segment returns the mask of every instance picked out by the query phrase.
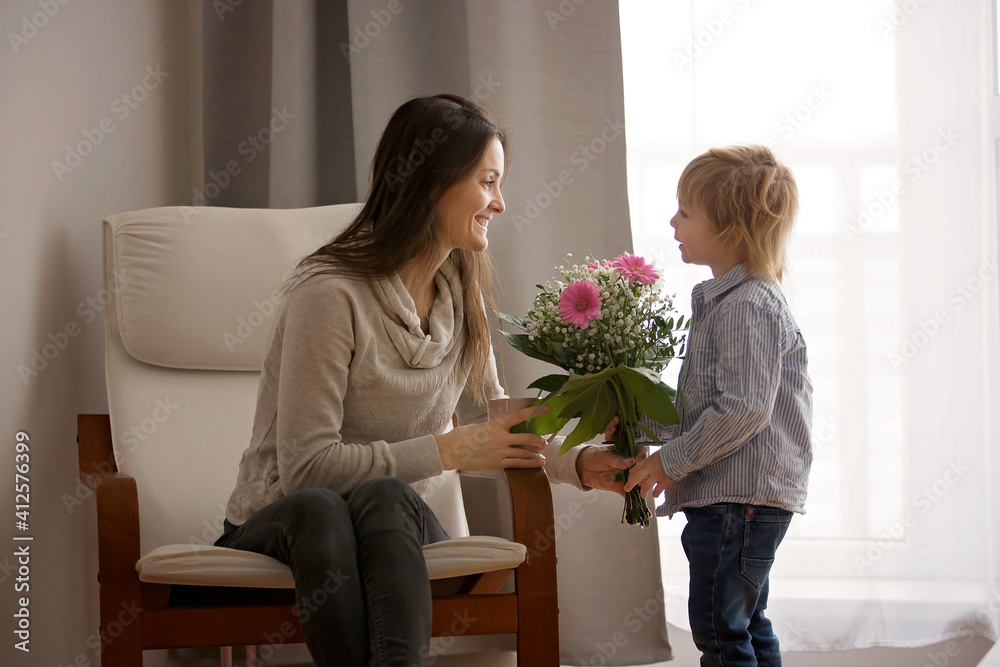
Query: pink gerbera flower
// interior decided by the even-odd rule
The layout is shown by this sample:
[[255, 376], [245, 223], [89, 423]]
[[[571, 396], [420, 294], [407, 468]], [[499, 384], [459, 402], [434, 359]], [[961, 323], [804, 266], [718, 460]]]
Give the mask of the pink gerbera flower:
[[612, 265], [625, 277], [632, 283], [639, 282], [644, 285], [649, 285], [653, 283], [660, 277], [652, 264], [647, 264], [643, 257], [634, 255], [626, 252], [613, 260]]
[[599, 286], [590, 281], [583, 280], [571, 283], [565, 288], [560, 296], [558, 305], [560, 314], [564, 321], [582, 329], [586, 329], [591, 321], [602, 317], [601, 310], [602, 301], [599, 295]]

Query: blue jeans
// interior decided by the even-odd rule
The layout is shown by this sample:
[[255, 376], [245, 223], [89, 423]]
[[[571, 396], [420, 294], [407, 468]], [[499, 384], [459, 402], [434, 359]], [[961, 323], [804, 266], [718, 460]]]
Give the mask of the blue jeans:
[[689, 618], [695, 643], [702, 653], [701, 666], [750, 667], [781, 667], [781, 660], [778, 641], [773, 632], [771, 623], [763, 614], [767, 604], [770, 571], [777, 548], [786, 533], [792, 512], [770, 507], [731, 503], [722, 503], [703, 507], [683, 509], [688, 521], [680, 537], [690, 567]]
[[430, 509], [409, 485], [393, 476], [367, 480], [344, 497], [327, 488], [309, 488], [278, 500], [257, 512], [239, 527], [226, 523], [224, 532], [215, 545], [266, 554], [291, 567], [299, 617], [311, 656], [319, 667], [336, 666], [350, 667], [399, 665], [409, 667], [426, 665], [431, 627], [431, 600], [430, 585], [421, 546], [449, 538]]

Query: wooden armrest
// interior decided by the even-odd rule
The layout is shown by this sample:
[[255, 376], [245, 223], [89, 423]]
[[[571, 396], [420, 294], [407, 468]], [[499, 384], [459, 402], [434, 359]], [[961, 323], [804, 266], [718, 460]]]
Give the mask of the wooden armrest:
[[140, 581], [134, 567], [140, 557], [140, 528], [136, 479], [117, 471], [114, 455], [110, 420], [107, 414], [80, 414], [78, 418], [78, 448], [81, 481], [95, 490], [97, 503], [99, 564], [99, 579], [102, 589], [114, 589], [114, 595], [101, 595], [102, 619], [117, 617], [122, 611], [121, 605], [141, 605]]
[[[126, 601], [133, 600], [138, 604], [141, 600], [139, 579], [135, 567], [140, 557], [140, 524], [136, 480], [130, 476], [116, 472], [102, 478], [96, 490], [97, 502], [99, 564], [99, 576], [102, 588], [109, 587], [120, 589], [120, 598]], [[121, 610], [111, 610], [116, 614]]]
[[[126, 619], [142, 621], [142, 614], [147, 605], [143, 598], [141, 581], [135, 568], [140, 555], [139, 516], [136, 479], [122, 473], [115, 472], [101, 478], [96, 490], [97, 502], [100, 598], [100, 614], [102, 631], [110, 636], [112, 632], [126, 624]], [[124, 632], [115, 641], [116, 649], [129, 654], [140, 655], [143, 647], [143, 635], [141, 631]], [[111, 660], [110, 665], [124, 664]]]
[[79, 414], [78, 419], [78, 433], [77, 437], [78, 445], [79, 469], [82, 482], [94, 489], [103, 478], [117, 471], [116, 461], [114, 457], [112, 435], [109, 414]]
[[543, 469], [506, 469], [505, 473], [510, 489], [514, 541], [524, 544], [528, 551], [525, 562], [515, 570], [515, 582], [518, 593], [519, 623], [535, 629], [541, 636], [558, 637], [558, 599], [557, 588], [555, 530], [551, 489], [547, 475]]
[[543, 469], [505, 469], [504, 473], [510, 490], [513, 528], [513, 540], [529, 546], [529, 553], [533, 546], [540, 550], [544, 549], [548, 543], [554, 539], [554, 519], [552, 507], [552, 497], [549, 479]]

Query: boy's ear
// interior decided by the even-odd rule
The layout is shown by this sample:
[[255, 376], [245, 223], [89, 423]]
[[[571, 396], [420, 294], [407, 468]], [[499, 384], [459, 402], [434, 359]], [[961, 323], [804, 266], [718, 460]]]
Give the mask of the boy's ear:
[[741, 247], [743, 244], [743, 231], [737, 226], [733, 224], [725, 233], [723, 241], [725, 246], [731, 249], [735, 249]]

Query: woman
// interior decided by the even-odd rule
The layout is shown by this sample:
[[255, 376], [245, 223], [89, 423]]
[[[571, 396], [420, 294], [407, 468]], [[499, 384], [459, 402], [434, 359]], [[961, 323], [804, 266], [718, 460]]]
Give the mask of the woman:
[[[460, 97], [444, 95], [407, 101], [393, 114], [381, 138], [372, 165], [370, 193], [360, 214], [343, 233], [304, 260], [280, 305], [264, 363], [251, 442], [242, 457], [237, 483], [228, 504], [225, 532], [215, 544], [267, 554], [291, 566], [306, 642], [317, 665], [426, 665], [431, 617], [430, 589], [421, 547], [448, 537], [413, 486], [448, 469], [489, 470], [546, 466], [552, 478], [577, 485], [623, 491], [613, 472], [632, 463], [615, 457], [606, 448], [582, 446], [558, 458], [557, 445], [532, 434], [510, 434], [509, 427], [527, 418], [532, 408], [486, 422], [486, 399], [504, 396], [496, 377], [484, 304], [492, 303], [486, 233], [492, 217], [505, 209], [499, 186], [507, 165], [505, 136], [487, 111]], [[460, 425], [445, 433], [454, 412]]]

